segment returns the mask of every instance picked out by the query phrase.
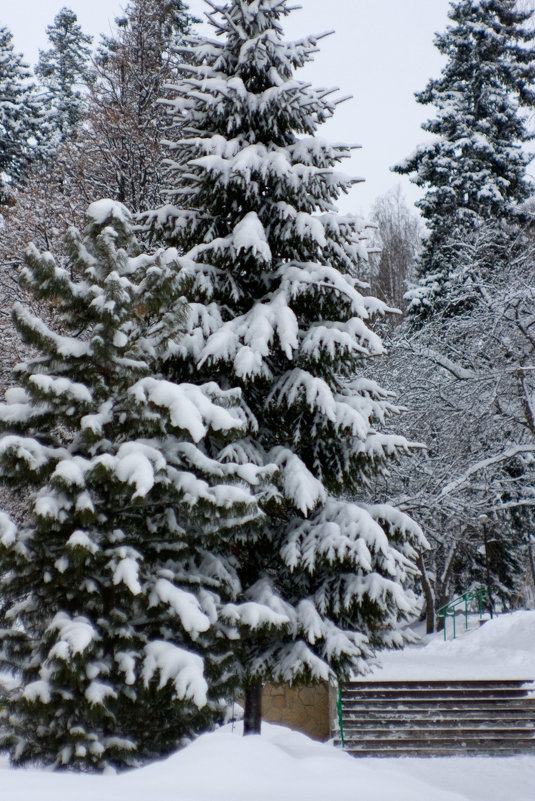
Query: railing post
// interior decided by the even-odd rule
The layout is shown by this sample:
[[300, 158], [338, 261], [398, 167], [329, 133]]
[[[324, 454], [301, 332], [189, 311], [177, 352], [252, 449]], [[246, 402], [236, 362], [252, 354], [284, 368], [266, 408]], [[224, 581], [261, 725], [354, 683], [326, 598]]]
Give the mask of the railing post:
[[436, 612], [437, 616], [443, 619], [444, 637], [445, 642], [447, 639], [447, 619], [450, 615], [453, 619], [453, 639], [456, 639], [456, 607], [461, 605], [464, 601], [465, 626], [468, 630], [468, 623], [469, 601], [477, 600], [479, 614], [481, 619], [483, 608], [483, 597], [489, 597], [489, 605], [491, 618], [493, 618], [493, 609], [491, 600], [488, 591], [485, 587], [479, 587], [476, 589], [470, 590], [441, 607]]

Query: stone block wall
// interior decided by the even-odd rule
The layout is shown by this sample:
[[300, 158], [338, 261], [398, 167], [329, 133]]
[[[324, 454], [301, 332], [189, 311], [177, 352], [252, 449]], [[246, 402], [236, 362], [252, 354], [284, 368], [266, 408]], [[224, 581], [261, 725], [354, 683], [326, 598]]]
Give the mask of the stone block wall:
[[269, 723], [280, 724], [301, 732], [316, 740], [327, 741], [332, 735], [332, 731], [336, 700], [336, 691], [325, 682], [317, 685], [305, 686], [273, 685], [269, 684], [264, 687], [262, 702], [263, 707], [262, 718]]

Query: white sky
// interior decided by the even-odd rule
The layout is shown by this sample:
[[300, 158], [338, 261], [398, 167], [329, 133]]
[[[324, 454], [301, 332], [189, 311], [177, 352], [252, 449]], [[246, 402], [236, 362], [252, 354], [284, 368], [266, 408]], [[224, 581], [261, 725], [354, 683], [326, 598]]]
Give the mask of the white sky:
[[[433, 34], [446, 26], [449, 0], [295, 0], [304, 8], [291, 14], [286, 25], [288, 37], [293, 38], [334, 29], [336, 34], [320, 42], [321, 49], [314, 64], [301, 71], [300, 77], [322, 86], [339, 86], [342, 95], [352, 94], [353, 98], [339, 107], [336, 117], [322, 129], [321, 135], [331, 139], [363, 145], [346, 165], [346, 171], [365, 178], [366, 182], [355, 187], [349, 199], [343, 202], [343, 209], [366, 212], [377, 196], [400, 183], [408, 200], [414, 201], [420, 193], [406, 178], [390, 173], [389, 167], [410, 154], [425, 136], [419, 125], [432, 114], [431, 109], [418, 106], [414, 100], [414, 92], [423, 89], [428, 79], [441, 73], [442, 59], [433, 46]], [[76, 13], [84, 31], [94, 35], [110, 31], [114, 18], [126, 4], [125, 0], [0, 0], [0, 25], [5, 25], [13, 32], [16, 48], [32, 65], [36, 62], [39, 48], [47, 50], [46, 28], [65, 4]], [[203, 0], [190, 0], [189, 6], [197, 16], [202, 16]]]

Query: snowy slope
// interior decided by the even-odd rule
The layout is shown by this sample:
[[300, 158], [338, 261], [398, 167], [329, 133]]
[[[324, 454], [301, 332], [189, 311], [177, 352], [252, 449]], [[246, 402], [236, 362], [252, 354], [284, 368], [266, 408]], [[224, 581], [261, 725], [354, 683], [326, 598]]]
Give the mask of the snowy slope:
[[[444, 641], [442, 632], [426, 637], [419, 643], [400, 651], [382, 653], [380, 660], [381, 666], [365, 679], [376, 681], [402, 679], [475, 679], [510, 678], [535, 680], [535, 611], [520, 611], [509, 614], [505, 614], [488, 621], [480, 628], [464, 630], [464, 618], [459, 617], [457, 621], [457, 639]], [[448, 619], [448, 637], [451, 637], [452, 623]], [[478, 620], [474, 619], [468, 624], [478, 626]]]
[[[329, 745], [319, 744], [300, 734], [281, 727], [264, 724], [262, 737], [241, 738], [240, 726], [229, 726], [199, 738], [187, 748], [166, 760], [120, 776], [61, 774], [37, 770], [10, 770], [5, 761], [0, 764], [0, 800], [5, 801], [60, 801], [74, 798], [78, 801], [251, 801], [409, 801], [531, 801], [535, 798], [535, 757], [356, 760]], [[535, 612], [519, 612], [499, 618], [455, 643], [442, 644], [436, 637], [420, 648], [411, 648], [386, 660], [391, 671], [396, 664], [399, 676], [404, 659], [406, 675], [416, 678], [440, 664], [444, 671], [455, 662], [467, 669], [491, 661], [498, 675], [505, 675], [508, 664], [522, 677], [535, 677]]]

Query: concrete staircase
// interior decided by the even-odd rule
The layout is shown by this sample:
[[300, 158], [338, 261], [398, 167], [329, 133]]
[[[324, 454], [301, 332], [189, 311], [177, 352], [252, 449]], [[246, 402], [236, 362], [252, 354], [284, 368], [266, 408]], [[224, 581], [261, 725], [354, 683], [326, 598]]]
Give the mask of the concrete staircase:
[[482, 756], [486, 755], [503, 756], [531, 753], [535, 755], [535, 685], [529, 681], [503, 680], [406, 681], [376, 682], [359, 681], [346, 683], [342, 692], [342, 713], [346, 752], [354, 756], [375, 757]]

